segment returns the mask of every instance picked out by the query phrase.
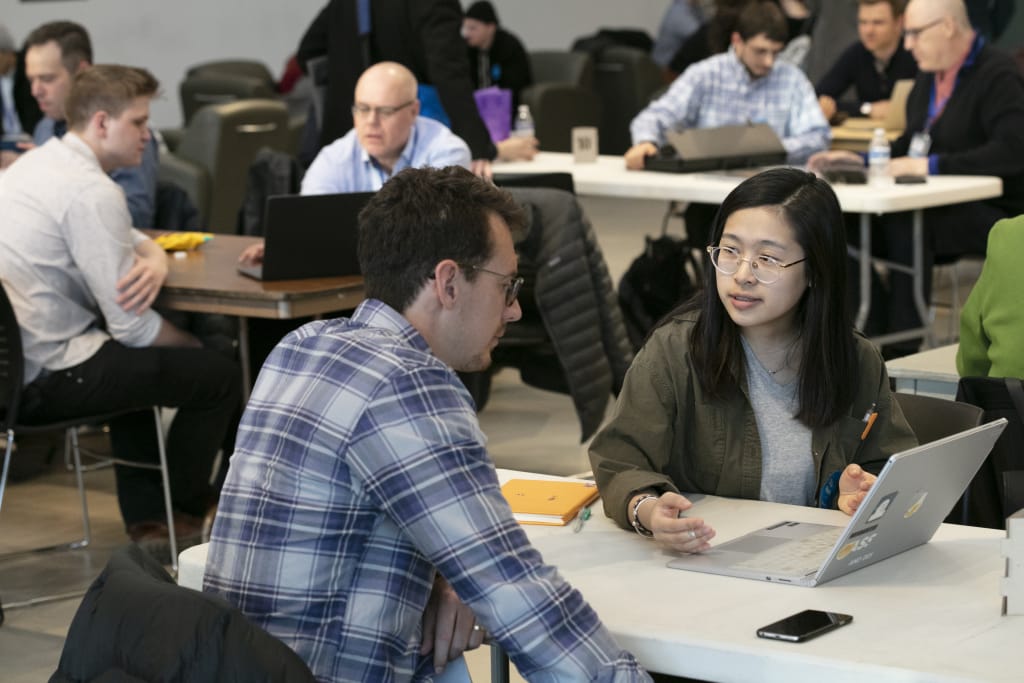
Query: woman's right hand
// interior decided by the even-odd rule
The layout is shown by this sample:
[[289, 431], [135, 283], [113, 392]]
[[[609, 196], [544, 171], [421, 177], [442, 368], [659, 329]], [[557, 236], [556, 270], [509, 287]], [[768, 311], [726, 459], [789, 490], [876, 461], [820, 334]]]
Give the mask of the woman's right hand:
[[666, 492], [652, 502], [643, 502], [637, 512], [641, 524], [654, 533], [654, 540], [669, 549], [688, 553], [699, 553], [710, 549], [710, 541], [715, 535], [715, 531], [701, 519], [682, 516], [693, 505], [688, 499], [678, 493]]

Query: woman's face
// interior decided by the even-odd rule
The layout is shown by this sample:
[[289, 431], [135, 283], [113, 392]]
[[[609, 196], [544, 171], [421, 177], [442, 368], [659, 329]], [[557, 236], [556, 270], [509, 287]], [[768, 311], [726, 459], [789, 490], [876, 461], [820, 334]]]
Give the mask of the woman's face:
[[718, 246], [734, 250], [733, 261], [738, 257], [738, 268], [735, 273], [728, 275], [716, 271], [716, 281], [719, 297], [730, 317], [746, 337], [788, 336], [794, 331], [796, 308], [808, 285], [805, 263], [797, 263], [789, 267], [778, 269], [778, 279], [768, 285], [760, 282], [755, 275], [755, 264], [762, 276], [767, 276], [775, 264], [791, 264], [805, 258], [805, 252], [796, 240], [794, 231], [784, 220], [783, 215], [777, 207], [756, 207], [736, 211], [727, 218]]

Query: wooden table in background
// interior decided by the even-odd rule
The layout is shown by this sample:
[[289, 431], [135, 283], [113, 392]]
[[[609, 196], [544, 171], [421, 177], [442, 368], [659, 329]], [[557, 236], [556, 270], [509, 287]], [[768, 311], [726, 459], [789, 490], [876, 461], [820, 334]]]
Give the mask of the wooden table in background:
[[257, 242], [260, 238], [218, 234], [194, 251], [168, 254], [169, 273], [155, 305], [166, 309], [237, 316], [239, 320], [239, 351], [243, 377], [243, 391], [247, 399], [250, 385], [248, 318], [289, 319], [355, 308], [364, 298], [362, 276], [350, 276], [261, 282], [237, 273], [238, 256], [247, 247]]

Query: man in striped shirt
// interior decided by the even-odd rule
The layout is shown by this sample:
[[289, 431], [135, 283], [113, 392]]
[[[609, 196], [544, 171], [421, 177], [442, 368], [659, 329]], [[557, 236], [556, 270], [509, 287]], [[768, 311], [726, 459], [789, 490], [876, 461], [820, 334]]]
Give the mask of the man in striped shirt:
[[406, 681], [426, 678], [491, 633], [527, 679], [627, 681], [649, 680], [631, 655], [618, 647], [585, 601], [530, 545], [503, 498], [470, 397], [454, 372], [484, 370], [507, 324], [519, 319], [517, 263], [510, 231], [523, 226], [523, 214], [508, 195], [461, 168], [403, 170], [388, 181], [361, 213], [359, 254], [367, 298], [350, 318], [312, 322], [286, 336], [267, 359], [245, 412], [214, 527], [203, 589], [221, 595], [296, 651], [322, 681]]

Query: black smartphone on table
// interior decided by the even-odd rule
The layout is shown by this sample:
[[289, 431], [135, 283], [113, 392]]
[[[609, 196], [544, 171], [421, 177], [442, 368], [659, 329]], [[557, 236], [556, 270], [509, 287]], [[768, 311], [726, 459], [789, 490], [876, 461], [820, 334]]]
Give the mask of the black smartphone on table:
[[805, 610], [763, 627], [757, 630], [757, 637], [780, 640], [791, 642], [803, 642], [811, 639], [852, 622], [852, 615], [816, 610]]

